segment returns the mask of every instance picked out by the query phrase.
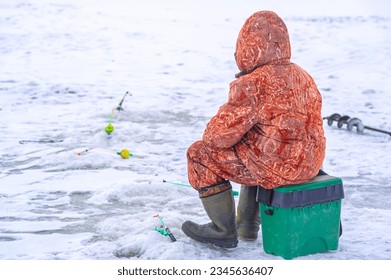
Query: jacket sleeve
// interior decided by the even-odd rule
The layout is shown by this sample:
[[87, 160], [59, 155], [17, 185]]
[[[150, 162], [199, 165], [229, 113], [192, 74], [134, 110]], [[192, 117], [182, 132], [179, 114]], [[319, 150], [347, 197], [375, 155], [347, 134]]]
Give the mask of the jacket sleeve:
[[237, 80], [231, 83], [229, 98], [228, 102], [222, 105], [215, 116], [208, 123], [203, 135], [203, 140], [208, 145], [218, 148], [226, 148], [231, 147], [238, 143], [242, 138], [257, 122], [257, 113], [255, 110], [255, 86], [248, 83], [246, 85]]

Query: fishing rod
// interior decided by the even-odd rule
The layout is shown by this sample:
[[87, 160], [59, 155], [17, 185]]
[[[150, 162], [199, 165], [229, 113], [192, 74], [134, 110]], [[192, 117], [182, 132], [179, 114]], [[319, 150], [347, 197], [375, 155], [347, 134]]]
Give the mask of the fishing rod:
[[[163, 183], [166, 183], [174, 185], [183, 186], [192, 188], [192, 186], [191, 185], [177, 182], [167, 181], [163, 179]], [[232, 190], [232, 192], [234, 196], [238, 196], [239, 194], [239, 192], [237, 191]]]
[[121, 151], [117, 152], [111, 150], [100, 148], [88, 148], [88, 149], [75, 153], [79, 156], [83, 155], [92, 150], [96, 150], [102, 152], [113, 154], [115, 154], [121, 156], [121, 158], [126, 159], [133, 156], [133, 154], [127, 149], [122, 149]]
[[41, 139], [39, 140], [20, 140], [19, 142], [20, 144], [35, 143], [44, 144], [53, 143], [57, 143], [65, 141], [61, 139]]
[[131, 96], [133, 95], [127, 91], [120, 102], [116, 108], [116, 110], [120, 111], [123, 110], [122, 105], [125, 99], [125, 97], [129, 94]]
[[[114, 108], [113, 108], [110, 115], [109, 123], [105, 128], [105, 132], [109, 135], [114, 132], [114, 125], [113, 127], [112, 122], [114, 115]], [[129, 96], [133, 95], [127, 91], [124, 96], [123, 96], [121, 100], [116, 108], [117, 112], [118, 111], [124, 110], [123, 109], [122, 105], [127, 95], [131, 95]]]
[[160, 227], [155, 227], [155, 231], [156, 231], [165, 236], [169, 236], [172, 242], [173, 242], [177, 241], [173, 234], [172, 234], [170, 230], [165, 224], [162, 219], [159, 215], [160, 214], [156, 214], [152, 217], [157, 218], [158, 218], [161, 224]]

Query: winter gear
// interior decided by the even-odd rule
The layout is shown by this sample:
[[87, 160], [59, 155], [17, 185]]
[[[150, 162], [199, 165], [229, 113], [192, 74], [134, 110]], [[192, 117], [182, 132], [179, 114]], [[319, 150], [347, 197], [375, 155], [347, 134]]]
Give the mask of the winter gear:
[[236, 226], [237, 226], [238, 237], [242, 238], [246, 240], [256, 240], [258, 235], [259, 228], [260, 222], [260, 213], [259, 204], [256, 200], [257, 190], [257, 186], [243, 186], [242, 184], [241, 188], [237, 210]]
[[192, 187], [199, 190], [205, 186], [212, 185], [222, 181], [224, 179], [247, 185], [256, 185], [257, 181], [252, 176], [252, 175], [236, 154], [234, 148], [216, 148], [209, 146], [203, 141], [196, 141], [187, 149], [188, 171], [189, 182]]
[[211, 196], [227, 190], [232, 190], [232, 188], [231, 184], [227, 181], [223, 181], [223, 182], [209, 186], [210, 187], [201, 188], [203, 189], [199, 190], [199, 197], [201, 198]]
[[297, 65], [290, 62], [291, 51], [288, 32], [284, 23], [274, 12], [260, 11], [252, 15], [244, 24], [239, 34], [236, 46], [235, 60], [240, 70], [239, 78], [231, 83], [228, 101], [220, 107], [216, 115], [209, 121], [202, 137], [202, 141], [198, 141], [189, 147], [187, 154], [188, 160], [188, 175], [190, 184], [198, 190], [207, 185], [212, 185], [226, 179], [245, 185], [260, 185], [265, 188], [270, 189], [283, 185], [298, 184], [309, 181], [316, 175], [325, 157], [325, 140], [321, 113], [322, 99], [314, 81], [308, 73]]
[[184, 222], [182, 226], [182, 231], [188, 236], [193, 239], [203, 243], [209, 243], [224, 248], [232, 248], [236, 247], [238, 242], [235, 221], [235, 204], [231, 188], [222, 192], [206, 197], [201, 198], [204, 208], [212, 222], [207, 224], [199, 225], [193, 222], [189, 221]]

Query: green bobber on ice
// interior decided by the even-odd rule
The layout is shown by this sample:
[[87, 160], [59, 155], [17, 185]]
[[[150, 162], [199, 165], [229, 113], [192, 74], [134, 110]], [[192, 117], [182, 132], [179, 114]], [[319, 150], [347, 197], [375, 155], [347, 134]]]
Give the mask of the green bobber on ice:
[[111, 134], [114, 130], [114, 126], [112, 124], [108, 124], [105, 129], [105, 131], [107, 134]]

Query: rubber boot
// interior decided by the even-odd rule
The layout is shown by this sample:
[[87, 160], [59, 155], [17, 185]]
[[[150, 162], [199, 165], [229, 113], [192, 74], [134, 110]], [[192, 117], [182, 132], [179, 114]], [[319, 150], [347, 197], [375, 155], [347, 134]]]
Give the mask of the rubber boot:
[[260, 219], [259, 204], [256, 200], [257, 188], [256, 186], [241, 186], [237, 211], [236, 226], [237, 226], [238, 236], [239, 237], [246, 240], [252, 241], [257, 240], [260, 223]]
[[213, 195], [201, 198], [205, 211], [212, 222], [206, 224], [200, 225], [190, 221], [183, 222], [182, 231], [189, 237], [203, 243], [209, 243], [222, 248], [233, 248], [237, 247], [238, 241], [235, 220], [235, 205], [232, 188], [228, 189]]

